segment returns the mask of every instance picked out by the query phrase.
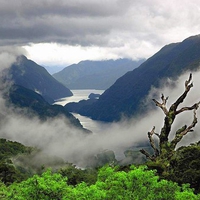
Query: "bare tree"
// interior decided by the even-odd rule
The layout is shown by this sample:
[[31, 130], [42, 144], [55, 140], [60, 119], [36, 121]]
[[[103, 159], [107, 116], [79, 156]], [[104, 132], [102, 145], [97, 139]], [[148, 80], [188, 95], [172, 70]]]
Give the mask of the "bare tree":
[[[190, 90], [193, 86], [192, 79], [192, 74], [190, 74], [189, 79], [185, 81], [185, 90], [175, 102], [167, 109], [166, 105], [168, 98], [167, 96], [166, 99], [162, 93], [161, 100], [161, 102], [159, 102], [154, 99], [152, 100], [155, 102], [156, 106], [160, 107], [163, 111], [165, 115], [164, 124], [159, 134], [155, 132], [155, 128], [154, 126], [150, 132], [148, 132], [148, 136], [150, 144], [154, 152], [153, 155], [152, 155], [145, 150], [143, 149], [139, 151], [144, 154], [146, 157], [152, 161], [158, 161], [160, 160], [165, 166], [169, 165], [170, 160], [174, 154], [175, 152], [176, 145], [180, 142], [185, 135], [193, 131], [192, 129], [194, 128], [197, 123], [196, 110], [198, 109], [200, 102], [194, 104], [194, 105], [187, 107], [183, 107], [179, 109], [178, 106], [183, 102]], [[172, 126], [177, 115], [178, 115], [183, 112], [188, 111], [190, 111], [193, 110], [193, 120], [189, 126], [185, 125], [176, 131], [174, 138], [170, 141], [169, 142], [169, 137], [171, 130]], [[155, 141], [153, 137], [154, 135], [159, 138], [158, 139], [158, 145], [155, 145]]]

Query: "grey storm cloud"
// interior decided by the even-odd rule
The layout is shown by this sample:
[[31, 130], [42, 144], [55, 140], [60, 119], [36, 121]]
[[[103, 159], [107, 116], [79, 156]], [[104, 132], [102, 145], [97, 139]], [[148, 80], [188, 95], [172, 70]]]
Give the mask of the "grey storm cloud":
[[54, 0], [35, 0], [31, 1], [23, 0], [0, 0], [0, 27], [1, 45], [34, 43], [49, 42], [56, 42], [64, 44], [89, 46], [93, 45], [102, 46], [119, 46], [132, 41], [147, 41], [153, 44], [164, 44], [169, 41], [169, 37], [175, 37], [176, 34], [189, 36], [192, 31], [196, 33], [200, 29], [198, 21], [200, 16], [199, 12], [200, 6], [200, 2], [196, 0], [186, 1], [188, 0], [167, 1], [167, 2], [156, 0], [143, 0], [139, 1], [133, 0], [112, 0], [108, 1], [86, 0], [62, 0], [58, 1]]
[[104, 41], [98, 36], [107, 35], [118, 21], [118, 16], [124, 15], [128, 9], [127, 4], [128, 0], [124, 5], [123, 1], [85, 1], [70, 0], [68, 1], [60, 1], [50, 0], [36, 1], [15, 0], [13, 1], [0, 1], [1, 5], [0, 10], [0, 20], [1, 24], [0, 31], [1, 39], [7, 42], [19, 43], [36, 42], [49, 42], [54, 41], [64, 43], [87, 43], [85, 42], [94, 43], [100, 40], [101, 44]]

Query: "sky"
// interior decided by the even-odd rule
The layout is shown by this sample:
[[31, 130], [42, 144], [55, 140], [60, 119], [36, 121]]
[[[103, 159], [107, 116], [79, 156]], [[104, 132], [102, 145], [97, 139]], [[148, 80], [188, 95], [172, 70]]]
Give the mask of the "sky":
[[199, 34], [200, 26], [199, 20], [200, 18], [200, 0], [170, 0], [166, 1], [156, 0], [100, 0], [34, 0], [30, 1], [24, 0], [0, 0], [0, 46], [8, 46], [17, 48], [21, 47], [25, 50], [27, 57], [44, 66], [66, 66], [70, 64], [77, 63], [82, 60], [99, 60], [123, 58], [130, 58], [134, 60], [150, 57], [165, 45], [170, 43], [179, 42], [190, 36]]

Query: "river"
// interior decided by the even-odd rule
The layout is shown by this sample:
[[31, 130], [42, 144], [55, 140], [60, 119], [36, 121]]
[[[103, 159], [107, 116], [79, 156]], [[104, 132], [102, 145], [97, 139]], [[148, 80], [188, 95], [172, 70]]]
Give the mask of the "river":
[[[73, 94], [73, 96], [69, 97], [62, 98], [57, 100], [55, 104], [58, 104], [63, 106], [67, 104], [67, 103], [74, 102], [79, 102], [81, 100], [87, 100], [89, 95], [92, 93], [97, 94], [101, 94], [105, 91], [103, 90], [94, 90], [88, 89], [86, 90], [71, 90]], [[91, 130], [93, 132], [97, 133], [101, 131], [106, 125], [106, 124], [100, 121], [96, 121], [84, 116], [78, 115], [80, 114], [72, 113], [75, 117], [79, 119], [84, 128]]]

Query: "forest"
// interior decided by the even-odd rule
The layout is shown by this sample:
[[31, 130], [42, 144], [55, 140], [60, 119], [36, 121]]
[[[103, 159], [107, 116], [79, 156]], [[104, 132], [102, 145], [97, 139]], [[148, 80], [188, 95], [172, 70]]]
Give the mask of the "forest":
[[[162, 102], [153, 99], [154, 103], [163, 111], [165, 115], [164, 124], [160, 134], [156, 133], [154, 127], [148, 134], [151, 150], [147, 149], [140, 149], [141, 153], [145, 155], [147, 160], [144, 164], [118, 165], [107, 159], [103, 166], [101, 165], [91, 168], [91, 167], [83, 169], [79, 168], [71, 163], [67, 163], [58, 157], [51, 157], [44, 154], [41, 158], [49, 161], [45, 164], [38, 164], [34, 163], [34, 158], [41, 150], [34, 147], [27, 147], [22, 144], [1, 138], [0, 141], [0, 176], [1, 180], [0, 185], [0, 199], [70, 199], [133, 199], [167, 199], [200, 199], [200, 165], [199, 161], [200, 153], [200, 141], [188, 146], [183, 146], [176, 149], [176, 146], [187, 133], [192, 134], [194, 128], [197, 123], [197, 118], [196, 113], [199, 106], [199, 102], [195, 103], [191, 106], [179, 108], [177, 107], [184, 101], [193, 85], [192, 80], [192, 74], [190, 74], [189, 79], [185, 81], [185, 90], [168, 109], [166, 105], [168, 98], [162, 94], [161, 99]], [[185, 125], [176, 131], [174, 137], [170, 141], [171, 128], [178, 114], [186, 111], [193, 111], [193, 121], [189, 126]]]
[[[185, 82], [185, 89], [173, 104], [167, 108], [168, 97], [161, 95], [161, 102], [153, 99], [154, 104], [161, 109], [165, 113], [164, 123], [160, 133], [156, 133], [156, 126], [148, 133], [149, 148], [140, 150], [140, 152], [146, 156], [146, 162], [142, 164], [119, 165], [108, 160], [103, 165], [81, 169], [71, 163], [68, 163], [58, 157], [51, 157], [45, 154], [41, 154], [41, 160], [49, 160], [45, 165], [34, 163], [34, 157], [40, 153], [40, 148], [25, 146], [17, 142], [7, 140], [3, 138], [0, 139], [0, 199], [24, 200], [41, 199], [60, 199], [64, 200], [91, 199], [102, 200], [106, 199], [111, 200], [115, 199], [158, 200], [162, 199], [165, 200], [200, 199], [200, 164], [199, 160], [200, 154], [200, 141], [186, 146], [175, 148], [185, 135], [192, 133], [197, 123], [197, 112], [200, 102], [196, 102], [191, 106], [178, 107], [183, 103], [193, 86], [192, 79], [192, 73]], [[189, 125], [184, 125], [177, 130], [170, 140], [172, 126], [179, 113], [188, 112], [193, 112], [193, 118]]]
[[166, 1], [156, 0], [106, 0], [102, 1], [94, 0], [6, 0], [0, 0], [0, 189], [0, 200], [200, 200], [200, 78], [200, 0], [170, 0]]

